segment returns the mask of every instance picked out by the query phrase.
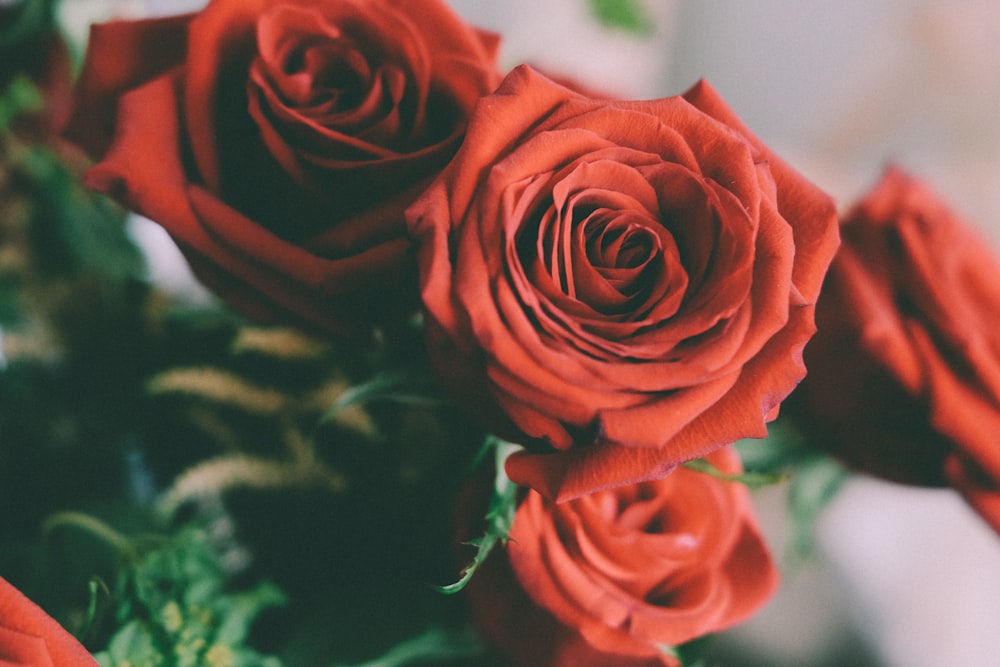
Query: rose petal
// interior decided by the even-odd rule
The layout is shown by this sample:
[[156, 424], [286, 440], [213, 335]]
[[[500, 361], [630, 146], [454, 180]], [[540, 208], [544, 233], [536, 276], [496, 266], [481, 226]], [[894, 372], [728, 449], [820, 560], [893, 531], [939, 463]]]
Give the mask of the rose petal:
[[21, 665], [35, 667], [74, 665], [85, 666], [98, 664], [82, 645], [57, 622], [7, 581], [0, 577], [0, 664]]

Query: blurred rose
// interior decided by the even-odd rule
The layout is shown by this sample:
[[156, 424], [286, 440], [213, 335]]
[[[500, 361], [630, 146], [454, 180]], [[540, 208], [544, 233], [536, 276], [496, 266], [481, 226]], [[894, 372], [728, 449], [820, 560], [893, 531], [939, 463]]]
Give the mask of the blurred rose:
[[98, 664], [81, 644], [40, 608], [4, 579], [0, 578], [0, 665], [32, 667], [80, 667]]
[[[516, 665], [553, 667], [679, 665], [662, 647], [673, 647], [744, 621], [768, 600], [778, 585], [778, 574], [754, 519], [748, 491], [739, 483], [722, 481], [706, 474], [681, 468], [662, 480], [621, 487], [555, 505], [531, 491], [518, 508], [505, 555], [497, 552], [469, 584], [468, 593], [476, 621], [485, 638]], [[733, 474], [742, 470], [738, 455], [729, 447], [706, 457], [719, 469]]]
[[804, 375], [800, 350], [814, 331], [813, 310], [823, 276], [838, 242], [833, 202], [762, 145], [706, 83], [699, 84], [682, 97], [640, 102], [587, 99], [522, 66], [476, 109], [466, 141], [453, 162], [407, 214], [412, 234], [417, 238], [428, 345], [440, 376], [466, 406], [497, 433], [530, 448], [509, 458], [506, 471], [515, 482], [529, 485], [551, 498], [571, 498], [591, 491], [663, 476], [680, 463], [747, 436], [763, 436], [780, 403]]
[[402, 213], [455, 152], [476, 99], [494, 88], [499, 78], [494, 66], [497, 37], [468, 27], [440, 0], [320, 0], [214, 0], [198, 14], [93, 26], [69, 136], [100, 161], [87, 174], [86, 182], [163, 225], [176, 239], [199, 277], [239, 309], [263, 319], [283, 314], [336, 333], [367, 336], [374, 324], [407, 317], [416, 310], [415, 273]]
[[786, 405], [811, 442], [834, 453], [854, 467], [895, 481], [924, 485], [954, 485], [1000, 531], [1000, 321], [1000, 269], [988, 246], [928, 186], [897, 168], [890, 168], [875, 187], [845, 218], [842, 225], [843, 244], [827, 278], [817, 310], [818, 333], [804, 352], [810, 374]]

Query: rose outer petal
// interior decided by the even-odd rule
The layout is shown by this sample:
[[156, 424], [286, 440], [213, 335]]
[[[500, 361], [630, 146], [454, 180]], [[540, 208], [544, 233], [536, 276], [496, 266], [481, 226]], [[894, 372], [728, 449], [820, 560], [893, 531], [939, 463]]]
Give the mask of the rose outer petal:
[[775, 181], [775, 205], [788, 220], [803, 221], [792, 228], [797, 259], [793, 271], [793, 282], [803, 302], [814, 303], [818, 300], [821, 287], [828, 267], [840, 245], [839, 226], [824, 223], [836, 217], [836, 208], [832, 199], [791, 167], [756, 136], [707, 82], [701, 81], [682, 96], [700, 110], [732, 128], [754, 145], [760, 156], [759, 160], [767, 166]]
[[[601, 442], [557, 452], [517, 451], [507, 459], [505, 468], [509, 477], [517, 483], [527, 485], [560, 502], [600, 489], [666, 476], [681, 462], [702, 456], [716, 448], [714, 442], [733, 442], [744, 437], [765, 437], [766, 422], [776, 417], [776, 408], [792, 390], [787, 378], [804, 376], [802, 331], [813, 327], [813, 306], [802, 306], [791, 311], [794, 326], [787, 327], [766, 345], [758, 356], [746, 365], [738, 379], [747, 384], [747, 394], [760, 397], [758, 402], [746, 401], [743, 395], [720, 400], [684, 426], [658, 448], [625, 447]], [[644, 412], [632, 411], [620, 413], [604, 412], [604, 424], [614, 423], [624, 428], [653, 429], [660, 426], [657, 420], [670, 420], [670, 416], [654, 405]]]
[[34, 667], [91, 666], [97, 667], [98, 663], [75, 638], [71, 635], [57, 622], [7, 581], [0, 577], [0, 664], [22, 665]]
[[[91, 26], [88, 41], [88, 56], [77, 81], [73, 114], [64, 131], [65, 136], [85, 150], [90, 157], [96, 158], [104, 154], [110, 146], [116, 126], [116, 108], [118, 97], [125, 91], [161, 75], [183, 62], [187, 46], [187, 29], [194, 15], [187, 14], [139, 21], [115, 21]], [[145, 48], [151, 43], [158, 44], [158, 49]]]

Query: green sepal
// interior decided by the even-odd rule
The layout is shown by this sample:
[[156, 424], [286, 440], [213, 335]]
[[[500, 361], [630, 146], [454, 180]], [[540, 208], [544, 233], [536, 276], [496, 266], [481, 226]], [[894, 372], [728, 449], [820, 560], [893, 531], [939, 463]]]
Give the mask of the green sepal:
[[113, 635], [106, 650], [94, 655], [98, 663], [103, 667], [126, 664], [143, 667], [160, 665], [164, 664], [163, 655], [165, 651], [164, 647], [158, 646], [152, 633], [138, 620], [131, 620]]

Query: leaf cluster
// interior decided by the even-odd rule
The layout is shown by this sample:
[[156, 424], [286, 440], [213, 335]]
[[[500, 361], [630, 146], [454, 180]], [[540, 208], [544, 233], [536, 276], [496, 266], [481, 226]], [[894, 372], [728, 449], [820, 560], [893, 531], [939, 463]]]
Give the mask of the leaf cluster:
[[[95, 656], [102, 666], [128, 665], [135, 667], [280, 667], [281, 662], [275, 657], [263, 655], [248, 643], [253, 623], [265, 610], [285, 603], [285, 595], [273, 583], [262, 581], [246, 588], [233, 589], [231, 575], [224, 565], [223, 554], [204, 528], [187, 527], [146, 552], [122, 571], [114, 592], [104, 603], [111, 608], [117, 628], [110, 637], [106, 649]], [[91, 607], [96, 609], [100, 606], [96, 601]]]
[[646, 37], [652, 34], [655, 26], [648, 13], [640, 0], [587, 0], [588, 9], [597, 21], [604, 26], [610, 29], [620, 30], [637, 36]]

